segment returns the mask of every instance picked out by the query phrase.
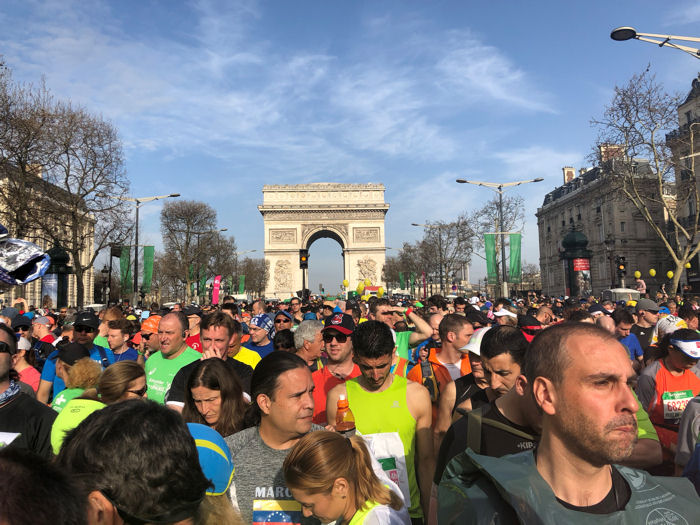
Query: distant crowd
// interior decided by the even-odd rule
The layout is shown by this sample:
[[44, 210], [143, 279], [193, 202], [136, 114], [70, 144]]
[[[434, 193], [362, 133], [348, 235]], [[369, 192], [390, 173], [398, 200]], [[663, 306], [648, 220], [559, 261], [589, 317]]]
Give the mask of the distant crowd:
[[97, 311], [68, 308], [35, 308], [20, 298], [0, 311], [0, 524], [230, 524], [331, 523], [337, 524], [550, 523], [696, 523], [700, 514], [700, 307], [697, 297], [648, 297], [613, 302], [595, 298], [546, 297], [532, 293], [520, 298], [490, 298], [480, 294], [449, 299], [437, 294], [422, 300], [385, 297], [237, 302], [229, 295], [218, 305], [176, 304], [171, 308], [114, 306]]

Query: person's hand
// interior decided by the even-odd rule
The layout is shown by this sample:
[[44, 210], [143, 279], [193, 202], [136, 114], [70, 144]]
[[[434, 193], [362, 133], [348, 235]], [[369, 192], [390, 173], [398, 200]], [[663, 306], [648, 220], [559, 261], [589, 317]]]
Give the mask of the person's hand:
[[204, 360], [215, 357], [219, 357], [213, 349], [212, 347], [211, 349], [202, 351], [202, 355], [201, 360]]

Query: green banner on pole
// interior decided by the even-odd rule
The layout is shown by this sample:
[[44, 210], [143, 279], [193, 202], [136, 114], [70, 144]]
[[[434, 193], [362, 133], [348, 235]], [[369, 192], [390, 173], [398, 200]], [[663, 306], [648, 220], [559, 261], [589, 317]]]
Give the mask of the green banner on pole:
[[510, 239], [510, 251], [509, 274], [509, 283], [521, 283], [521, 233], [512, 233], [509, 235]]
[[145, 246], [143, 254], [143, 277], [142, 288], [144, 293], [150, 293], [151, 289], [153, 271], [154, 255], [154, 246]]
[[416, 280], [416, 274], [415, 272], [411, 272], [410, 275], [410, 285], [412, 288], [415, 284]]
[[400, 287], [401, 289], [405, 289], [405, 280], [403, 272], [399, 272], [399, 277]]
[[229, 294], [233, 294], [233, 276], [228, 276], [226, 279], [226, 293]]
[[123, 295], [129, 295], [133, 293], [133, 281], [131, 269], [130, 251], [132, 247], [128, 246], [122, 246], [120, 258], [120, 278], [121, 290]]
[[496, 262], [496, 249], [495, 234], [485, 234], [485, 251], [487, 267], [488, 284], [495, 284], [498, 282], [498, 278]]
[[205, 296], [206, 294], [206, 281], [207, 283], [206, 266], [201, 264], [200, 273], [199, 292], [200, 296]]
[[242, 295], [245, 291], [245, 280], [246, 276], [244, 275], [240, 275], [239, 278], [239, 289], [238, 293]]
[[195, 285], [194, 280], [195, 282], [194, 268], [193, 264], [190, 264], [188, 269], [190, 285], [190, 296], [194, 296], [195, 290]]

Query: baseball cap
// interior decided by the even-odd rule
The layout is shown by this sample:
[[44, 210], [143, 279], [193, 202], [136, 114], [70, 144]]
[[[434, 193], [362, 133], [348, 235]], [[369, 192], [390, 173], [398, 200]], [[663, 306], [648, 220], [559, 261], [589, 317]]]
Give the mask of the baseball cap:
[[98, 317], [92, 312], [88, 311], [84, 311], [78, 313], [73, 324], [76, 326], [86, 326], [94, 330], [98, 330], [100, 322]]
[[696, 360], [700, 359], [700, 340], [684, 341], [671, 338], [670, 344], [683, 353], [692, 359]]
[[90, 357], [89, 351], [83, 345], [76, 343], [67, 343], [58, 346], [58, 352], [56, 357], [68, 365], [71, 366], [79, 360], [86, 357]]
[[160, 321], [162, 317], [158, 315], [153, 315], [144, 320], [141, 325], [141, 332], [154, 333], [158, 333], [158, 326]]
[[183, 308], [182, 312], [187, 316], [198, 315], [196, 316], [202, 317], [203, 314], [201, 308], [195, 305], [190, 305]]
[[469, 298], [468, 303], [471, 305], [475, 305], [479, 302], [479, 298], [476, 296], [471, 296], [473, 297]]
[[293, 317], [291, 313], [285, 310], [280, 310], [275, 313], [275, 318], [281, 315], [287, 318], [291, 321], [293, 322]]
[[493, 313], [494, 316], [499, 317], [506, 316], [510, 317], [518, 319], [517, 318], [517, 314], [514, 313], [504, 308], [501, 308], [501, 309]]
[[235, 469], [228, 445], [217, 431], [205, 425], [196, 423], [187, 423], [188, 428], [196, 444], [200, 465], [205, 476], [211, 483], [205, 494], [216, 496], [226, 494], [232, 481]]
[[41, 317], [36, 317], [32, 322], [32, 324], [40, 324], [48, 327], [52, 325], [53, 320], [50, 318], [46, 316], [39, 316]]
[[480, 328], [473, 333], [469, 341], [466, 345], [459, 349], [459, 351], [465, 353], [470, 352], [480, 356], [480, 348], [481, 342], [484, 336], [492, 327], [484, 327]]
[[659, 307], [657, 303], [650, 299], [642, 298], [637, 301], [636, 306], [636, 311], [643, 310], [653, 312], [659, 312]]
[[598, 303], [594, 303], [588, 308], [588, 312], [592, 315], [598, 314], [602, 314], [605, 315], [610, 313], [602, 307], [603, 306]]
[[355, 326], [352, 316], [344, 313], [335, 313], [325, 319], [323, 331], [334, 329], [343, 334], [350, 335], [354, 332]]
[[26, 316], [19, 314], [12, 319], [12, 330], [16, 330], [20, 327], [24, 327], [28, 328], [31, 327], [31, 320]]
[[660, 341], [665, 335], [670, 334], [681, 328], [687, 328], [686, 322], [682, 319], [676, 316], [672, 315], [667, 315], [667, 316], [659, 320], [656, 325], [657, 337]]
[[12, 319], [19, 314], [19, 310], [13, 307], [6, 307], [1, 310], [0, 311], [0, 315]]

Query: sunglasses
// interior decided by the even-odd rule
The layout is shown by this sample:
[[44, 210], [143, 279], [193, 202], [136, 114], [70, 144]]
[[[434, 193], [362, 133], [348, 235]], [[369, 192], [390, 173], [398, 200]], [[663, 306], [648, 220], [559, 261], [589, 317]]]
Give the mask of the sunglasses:
[[142, 339], [148, 341], [153, 334], [149, 333], [142, 333]]
[[11, 348], [9, 344], [3, 341], [0, 341], [0, 353], [7, 353], [11, 355], [14, 353]]
[[323, 340], [325, 343], [329, 343], [333, 341], [334, 338], [339, 343], [345, 343], [347, 340], [347, 335], [340, 333], [332, 333], [327, 332], [323, 333]]
[[17, 328], [19, 332], [20, 331], [29, 331], [30, 328], [29, 327], [21, 326]]
[[147, 386], [145, 386], [141, 389], [137, 390], [127, 390], [125, 391], [136, 395], [140, 397], [142, 397], [146, 394], [147, 390]]
[[276, 324], [283, 323], [291, 323], [291, 320], [284, 318], [279, 318], [281, 319], [277, 319], [274, 321]]
[[97, 331], [93, 328], [80, 325], [82, 326], [74, 326], [74, 331], [80, 333], [89, 333]]

